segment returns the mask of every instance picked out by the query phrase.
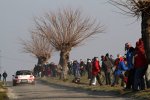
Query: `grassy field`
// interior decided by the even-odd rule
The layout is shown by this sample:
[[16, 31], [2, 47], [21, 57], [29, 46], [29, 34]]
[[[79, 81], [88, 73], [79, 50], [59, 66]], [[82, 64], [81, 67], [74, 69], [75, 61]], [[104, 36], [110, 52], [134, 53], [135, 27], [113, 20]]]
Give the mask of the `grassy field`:
[[7, 89], [7, 88], [3, 86], [3, 84], [0, 80], [0, 100], [8, 100], [7, 93], [6, 95]]
[[86, 76], [81, 78], [81, 80], [79, 84], [73, 83], [72, 84], [73, 76], [69, 76], [68, 80], [63, 81], [58, 79], [59, 78], [55, 78], [51, 77], [47, 78], [46, 77], [42, 78], [41, 79], [50, 83], [57, 84], [59, 84], [71, 87], [78, 88], [90, 91], [97, 91], [97, 92], [99, 91], [109, 93], [116, 94], [114, 95], [129, 97], [134, 98], [138, 100], [150, 100], [150, 89], [145, 89], [147, 90], [136, 92], [134, 92], [130, 90], [126, 91], [123, 90], [123, 87], [119, 86], [120, 85], [113, 87], [107, 85], [99, 86], [100, 85], [93, 86], [89, 86], [89, 81]]

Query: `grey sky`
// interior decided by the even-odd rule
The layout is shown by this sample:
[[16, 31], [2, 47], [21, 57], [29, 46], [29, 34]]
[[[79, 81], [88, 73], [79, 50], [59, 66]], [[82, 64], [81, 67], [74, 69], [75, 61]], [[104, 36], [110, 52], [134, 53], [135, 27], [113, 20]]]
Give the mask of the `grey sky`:
[[[1, 56], [0, 60], [1, 66], [2, 67], [1, 71], [2, 73], [5, 69], [9, 74], [9, 78], [11, 78], [11, 75], [18, 69], [32, 69], [35, 64], [37, 63], [37, 59], [36, 59], [32, 56], [29, 54], [24, 54], [22, 51], [21, 45], [19, 43], [19, 39], [21, 38], [25, 39], [29, 39], [29, 29], [31, 29], [34, 27], [34, 23], [33, 18], [35, 16], [39, 17], [44, 15], [45, 12], [52, 11], [63, 8], [71, 7], [75, 9], [80, 8], [84, 14], [93, 17], [91, 18], [95, 18], [105, 26], [105, 31], [107, 32], [100, 34], [96, 35], [95, 38], [89, 39], [85, 42], [84, 41], [85, 44], [80, 46], [80, 47], [75, 48], [71, 51], [70, 58], [79, 60], [80, 58], [86, 60], [86, 58], [91, 58], [95, 56], [99, 57], [103, 54], [109, 53], [116, 57], [116, 54], [120, 53], [123, 54], [124, 52], [124, 46], [125, 42], [130, 42], [134, 47], [137, 40], [141, 36], [140, 31], [140, 21], [136, 22], [134, 18], [125, 16], [118, 13], [119, 11], [117, 8], [107, 3], [107, 0], [0, 0], [0, 44]], [[59, 52], [55, 52], [53, 56], [50, 61], [52, 61], [56, 63], [59, 61]]]

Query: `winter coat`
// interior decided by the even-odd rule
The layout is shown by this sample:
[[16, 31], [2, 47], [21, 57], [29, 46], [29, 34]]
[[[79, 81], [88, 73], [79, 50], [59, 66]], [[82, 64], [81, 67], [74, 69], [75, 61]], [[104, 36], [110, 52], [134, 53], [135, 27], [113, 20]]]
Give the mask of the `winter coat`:
[[82, 60], [80, 63], [80, 70], [83, 70], [84, 72], [85, 68], [85, 64]]
[[90, 72], [92, 71], [92, 63], [91, 62], [87, 62], [86, 69], [89, 73]]
[[113, 65], [109, 58], [107, 57], [105, 57], [104, 61], [103, 59], [103, 64], [104, 72], [110, 72], [112, 67], [113, 67]]
[[143, 54], [138, 50], [137, 50], [135, 55], [134, 58], [134, 67], [136, 68], [143, 67], [147, 64], [145, 55]]
[[73, 73], [75, 77], [76, 78], [80, 78], [80, 64], [78, 62], [74, 62], [73, 65]]
[[5, 71], [3, 74], [4, 79], [5, 78], [7, 77], [7, 73]]
[[138, 42], [136, 44], [135, 54], [134, 59], [134, 64], [135, 68], [143, 67], [146, 66], [147, 63], [145, 54], [144, 45], [142, 43]]
[[118, 58], [116, 61], [116, 65], [117, 63], [116, 68], [116, 69], [114, 73], [116, 75], [120, 75], [124, 72], [122, 71], [127, 71], [128, 69], [128, 68], [125, 63], [123, 58], [121, 57], [122, 58]]
[[132, 47], [130, 47], [127, 51], [126, 57], [127, 65], [129, 68], [130, 69], [134, 68], [133, 67], [133, 60], [134, 52], [134, 48]]
[[92, 62], [92, 75], [96, 76], [100, 71], [100, 66], [99, 61], [96, 60]]

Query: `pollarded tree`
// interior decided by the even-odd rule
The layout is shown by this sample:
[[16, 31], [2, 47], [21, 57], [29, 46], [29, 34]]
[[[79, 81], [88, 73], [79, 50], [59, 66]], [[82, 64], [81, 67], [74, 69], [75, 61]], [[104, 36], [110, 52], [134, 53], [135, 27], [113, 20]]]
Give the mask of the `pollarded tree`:
[[54, 48], [50, 45], [48, 40], [46, 39], [48, 38], [45, 38], [39, 35], [36, 34], [40, 32], [36, 31], [38, 32], [32, 31], [31, 34], [31, 40], [29, 41], [22, 40], [21, 43], [23, 46], [23, 51], [26, 53], [30, 53], [38, 59], [37, 65], [38, 63], [38, 65], [42, 65], [44, 64], [50, 59], [53, 49]]
[[146, 53], [148, 64], [148, 68], [146, 74], [146, 75], [148, 79], [147, 79], [149, 83], [149, 88], [150, 86], [150, 0], [109, 0], [112, 2], [110, 3], [114, 5], [123, 11], [123, 13], [124, 11], [126, 15], [129, 15], [134, 17], [141, 18], [141, 26], [142, 40], [144, 41], [144, 45]]
[[45, 17], [40, 18], [36, 20], [36, 26], [37, 30], [40, 30], [42, 36], [45, 36], [50, 42], [53, 47], [58, 51], [60, 51], [60, 57], [59, 64], [62, 68], [61, 80], [62, 79], [67, 79], [67, 71], [68, 71], [67, 67], [67, 63], [69, 59], [69, 54], [72, 49], [73, 48], [79, 46], [80, 42], [81, 43], [88, 38], [98, 33], [104, 32], [103, 31], [103, 27], [99, 24], [101, 23], [97, 23], [96, 20], [92, 20], [92, 19], [88, 17], [84, 17], [81, 15], [81, 11], [78, 9], [74, 10], [70, 9], [61, 9], [63, 10], [59, 10], [56, 12], [45, 13]]

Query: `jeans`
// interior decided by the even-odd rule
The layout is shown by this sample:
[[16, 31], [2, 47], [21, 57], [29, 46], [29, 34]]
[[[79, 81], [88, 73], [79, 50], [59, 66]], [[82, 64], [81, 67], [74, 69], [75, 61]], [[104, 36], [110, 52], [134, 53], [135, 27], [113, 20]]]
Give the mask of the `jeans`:
[[127, 74], [128, 80], [126, 86], [127, 89], [131, 89], [132, 88], [133, 90], [134, 81], [134, 77], [135, 69], [130, 69], [128, 72], [128, 76]]
[[145, 73], [146, 69], [145, 67], [140, 67], [135, 69], [134, 82], [134, 89], [137, 90], [144, 90], [145, 88], [145, 86], [144, 77], [143, 77]]
[[115, 84], [119, 84], [119, 81], [118, 83], [120, 77], [121, 79], [121, 86], [124, 86], [124, 75], [122, 74], [118, 75], [114, 75], [114, 83], [113, 81], [112, 86], [117, 85]]

